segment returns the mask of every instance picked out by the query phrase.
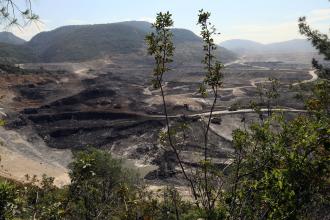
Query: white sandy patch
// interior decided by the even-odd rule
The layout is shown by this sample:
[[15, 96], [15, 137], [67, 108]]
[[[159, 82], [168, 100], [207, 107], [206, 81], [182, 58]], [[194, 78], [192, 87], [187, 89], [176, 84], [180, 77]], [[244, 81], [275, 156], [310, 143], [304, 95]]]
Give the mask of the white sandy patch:
[[146, 95], [153, 95], [149, 88], [150, 87], [147, 87], [143, 89], [143, 94]]
[[1, 163], [0, 174], [1, 176], [23, 182], [26, 180], [24, 175], [28, 174], [30, 176], [36, 175], [40, 179], [44, 173], [48, 176], [56, 178], [54, 182], [58, 187], [66, 185], [70, 183], [70, 179], [68, 174], [68, 170], [64, 167], [52, 165], [53, 164], [46, 163], [40, 160], [32, 159], [25, 156], [27, 155], [21, 155], [20, 153], [8, 150], [6, 147], [0, 146]]
[[[24, 131], [24, 135], [12, 130], [7, 130], [0, 126], [0, 153], [1, 159], [0, 166], [1, 164], [0, 175], [16, 180], [21, 181], [25, 180], [25, 173], [31, 176], [36, 175], [40, 178], [44, 174], [55, 178], [55, 184], [58, 186], [62, 186], [70, 182], [67, 166], [70, 161], [71, 161], [72, 155], [70, 150], [61, 150], [49, 148], [38, 136], [33, 136], [29, 133], [34, 131]], [[33, 139], [33, 143], [31, 143], [29, 139]]]

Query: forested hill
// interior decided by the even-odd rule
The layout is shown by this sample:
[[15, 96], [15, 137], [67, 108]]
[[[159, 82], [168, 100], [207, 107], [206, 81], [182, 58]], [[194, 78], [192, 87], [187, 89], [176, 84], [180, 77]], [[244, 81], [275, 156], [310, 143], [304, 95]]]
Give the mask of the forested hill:
[[0, 32], [0, 43], [3, 43], [15, 45], [21, 45], [25, 43], [26, 41], [20, 38], [9, 32]]
[[[130, 21], [128, 22], [123, 22], [107, 24], [86, 25], [64, 26], [51, 31], [39, 33], [23, 46], [19, 48], [7, 45], [7, 47], [0, 47], [0, 54], [10, 54], [4, 51], [11, 51], [12, 60], [19, 62], [29, 62], [36, 59], [39, 62], [53, 62], [76, 61], [83, 61], [105, 57], [117, 57], [123, 55], [138, 55], [142, 60], [147, 55], [145, 43], [144, 39], [146, 34], [151, 31], [151, 23], [140, 21]], [[178, 62], [193, 63], [200, 63], [200, 60], [203, 58], [202, 43], [201, 39], [191, 31], [184, 29], [173, 29], [174, 39], [176, 50], [175, 56]], [[235, 59], [236, 55], [227, 49], [221, 48], [218, 55], [222, 61], [226, 62]], [[24, 54], [28, 52], [31, 56], [22, 59], [20, 50], [24, 50]]]

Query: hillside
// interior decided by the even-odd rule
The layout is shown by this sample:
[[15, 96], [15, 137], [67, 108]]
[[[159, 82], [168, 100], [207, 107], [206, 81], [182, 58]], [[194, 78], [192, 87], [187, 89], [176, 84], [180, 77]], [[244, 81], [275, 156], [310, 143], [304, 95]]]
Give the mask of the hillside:
[[3, 43], [17, 45], [21, 45], [25, 43], [26, 41], [16, 36], [10, 32], [0, 32], [0, 43]]
[[316, 52], [316, 51], [312, 46], [312, 44], [308, 41], [304, 39], [295, 39], [291, 40], [282, 42], [274, 43], [266, 45], [267, 50], [277, 52], [290, 53], [294, 52], [301, 53], [309, 53]]
[[221, 46], [237, 53], [242, 54], [254, 52], [258, 52], [262, 51], [265, 45], [262, 44], [254, 41], [241, 39], [231, 39], [233, 40], [228, 40], [223, 42], [220, 44]]
[[3, 63], [12, 63], [31, 62], [35, 62], [38, 60], [36, 55], [30, 47], [26, 45], [17, 45], [2, 43], [0, 43], [0, 62]]
[[[139, 21], [133, 21], [129, 22], [123, 22], [108, 24], [69, 26], [62, 27], [48, 32], [44, 32], [37, 35], [26, 44], [34, 49], [35, 53], [39, 55], [44, 62], [81, 61], [109, 56], [115, 57], [120, 55], [137, 54], [142, 57], [146, 55], [146, 51], [144, 39], [146, 34], [151, 31], [150, 27], [150, 23]], [[199, 62], [202, 57], [201, 51], [202, 45], [201, 39], [192, 32], [184, 29], [173, 29], [175, 45], [177, 49], [177, 59], [184, 62]], [[224, 60], [230, 60], [235, 58], [234, 54], [226, 50], [221, 50], [221, 58]]]
[[[72, 61], [77, 62], [90, 60], [107, 57], [120, 59], [124, 58], [129, 62], [148, 62], [151, 58], [147, 56], [144, 38], [151, 30], [151, 24], [147, 22], [137, 21], [132, 21], [128, 22], [123, 22], [107, 24], [85, 25], [67, 26], [61, 27], [51, 31], [39, 33], [28, 42], [23, 45], [16, 45], [4, 44], [0, 48], [0, 60], [9, 60], [12, 62], [59, 62]], [[173, 29], [174, 41], [176, 49], [175, 58], [178, 63], [199, 63], [203, 57], [202, 52], [202, 40], [192, 32], [184, 29]], [[218, 56], [225, 62], [235, 59], [237, 55], [223, 48], [219, 52]]]
[[28, 45], [34, 49], [36, 53], [40, 55], [42, 61], [47, 62], [78, 61], [99, 58], [102, 56], [107, 55], [123, 54], [136, 53], [143, 45], [144, 33], [136, 28], [131, 27], [117, 23], [115, 24], [90, 25], [74, 26], [70, 26], [62, 27], [52, 31], [39, 34], [32, 39], [28, 44]]
[[225, 48], [234, 52], [242, 54], [249, 54], [268, 53], [266, 54], [275, 53], [289, 53], [287, 54], [296, 53], [312, 53], [316, 50], [312, 47], [311, 43], [304, 39], [297, 39], [281, 42], [266, 44], [259, 43], [254, 41], [238, 39], [234, 39], [236, 40], [230, 40], [222, 42], [220, 45]]
[[20, 38], [9, 32], [0, 32], [0, 62], [8, 62], [15, 63], [23, 61], [28, 62], [32, 62], [36, 60], [36, 58], [32, 50], [28, 46], [24, 45], [26, 41]]

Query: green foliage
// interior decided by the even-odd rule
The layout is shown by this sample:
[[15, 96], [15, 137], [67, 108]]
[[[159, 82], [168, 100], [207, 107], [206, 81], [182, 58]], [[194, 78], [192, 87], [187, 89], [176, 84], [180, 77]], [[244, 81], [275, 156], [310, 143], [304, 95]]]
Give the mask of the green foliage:
[[165, 13], [159, 12], [156, 17], [156, 22], [151, 27], [155, 29], [155, 33], [153, 32], [146, 36], [145, 40], [148, 46], [148, 54], [153, 56], [155, 61], [155, 65], [153, 73], [154, 77], [153, 81], [153, 85], [156, 89], [160, 88], [163, 78], [164, 73], [170, 70], [168, 66], [169, 63], [173, 62], [172, 58], [174, 50], [173, 40], [172, 39], [173, 35], [170, 29], [173, 25], [173, 21], [171, 18], [172, 15], [168, 12]]
[[[314, 67], [317, 71], [318, 75], [321, 79], [316, 85], [313, 89], [313, 93], [314, 97], [311, 97], [307, 102], [307, 106], [310, 110], [318, 112], [321, 110], [325, 113], [329, 115], [330, 113], [330, 81], [329, 83], [330, 77], [330, 67], [325, 67], [317, 61], [318, 60], [313, 59], [312, 63]], [[324, 56], [325, 60], [330, 60], [330, 43], [329, 36], [318, 31], [319, 30], [314, 30], [308, 25], [305, 17], [301, 17], [299, 20], [299, 29], [301, 34], [306, 36], [312, 43], [317, 50], [318, 50], [320, 54]]]
[[305, 17], [301, 17], [300, 19], [299, 17], [299, 29], [301, 34], [307, 36], [308, 38], [308, 40], [310, 40], [316, 49], [319, 50], [320, 54], [321, 54], [325, 55], [325, 59], [328, 60], [330, 60], [330, 44], [329, 37], [325, 34], [320, 33], [318, 30], [312, 30], [310, 26], [307, 24], [306, 19]]
[[16, 193], [15, 186], [6, 181], [0, 181], [0, 220], [11, 219], [12, 219], [15, 213], [16, 201]]
[[128, 205], [130, 203], [136, 192], [136, 184], [138, 184], [138, 180], [137, 175], [129, 170], [123, 168], [120, 161], [113, 159], [109, 153], [92, 149], [85, 152], [80, 152], [76, 153], [74, 162], [70, 165], [71, 171], [70, 170], [71, 183], [69, 187], [69, 201], [67, 206], [72, 219], [91, 219], [100, 218], [102, 219], [120, 214], [129, 212]]
[[231, 214], [236, 218], [247, 217], [251, 219], [298, 219], [307, 218], [310, 211], [314, 209], [320, 209], [325, 205], [329, 205], [328, 201], [330, 195], [327, 191], [329, 186], [330, 168], [329, 160], [330, 156], [330, 150], [328, 140], [330, 134], [329, 119], [325, 117], [320, 120], [316, 118], [305, 116], [300, 116], [289, 122], [280, 116], [274, 117], [267, 120], [262, 124], [256, 124], [251, 127], [251, 131], [236, 130], [233, 137], [235, 150], [238, 159], [234, 162], [236, 169], [239, 168], [234, 181], [236, 189], [235, 196], [231, 195], [231, 199], [235, 198], [237, 200], [231, 202], [234, 208]]
[[0, 179], [1, 208], [0, 215], [0, 219], [29, 219], [52, 220], [62, 219], [63, 215], [63, 203], [64, 199], [63, 192], [66, 190], [59, 189], [53, 185], [54, 178], [43, 176], [41, 181], [38, 181], [35, 176], [31, 178], [28, 176], [26, 176], [27, 183], [23, 184], [5, 180]]
[[330, 115], [330, 82], [326, 80], [319, 80], [312, 89], [313, 93], [313, 95], [307, 99], [306, 103], [306, 107], [311, 111], [315, 112], [320, 118], [323, 114]]
[[[306, 100], [306, 106], [309, 111], [309, 115], [301, 115], [288, 122], [283, 116], [274, 116], [268, 119], [264, 123], [251, 126], [250, 131], [236, 130], [233, 137], [235, 152], [235, 157], [232, 176], [233, 187], [227, 201], [230, 206], [230, 213], [231, 219], [240, 219], [244, 218], [255, 219], [324, 219], [329, 217], [330, 197], [330, 174], [330, 133], [329, 102], [330, 98], [329, 71], [313, 59], [313, 66], [318, 70], [318, 74], [321, 79], [312, 86], [312, 95]], [[330, 45], [328, 36], [310, 28], [307, 24], [305, 18], [301, 18], [299, 26], [300, 32], [308, 37], [319, 52], [329, 59]], [[259, 88], [261, 103], [265, 94], [268, 100], [277, 99], [276, 81], [269, 92], [264, 93], [263, 88]]]
[[214, 62], [215, 58], [214, 52], [217, 48], [214, 42], [213, 35], [218, 34], [215, 27], [211, 24], [209, 20], [211, 15], [209, 12], [204, 12], [203, 9], [199, 11], [198, 19], [198, 23], [201, 27], [201, 32], [200, 34], [204, 42], [203, 49], [205, 53], [202, 62], [205, 66], [206, 72], [207, 70], [206, 76], [203, 83], [200, 88], [200, 93], [204, 96], [208, 95], [206, 92], [207, 88], [205, 87], [210, 86], [214, 92], [218, 87], [221, 87], [223, 82], [222, 83], [223, 73], [220, 71], [225, 67], [218, 61]]
[[128, 220], [137, 219], [152, 219], [156, 220], [171, 219], [188, 219], [192, 216], [201, 217], [200, 213], [194, 210], [195, 207], [189, 202], [183, 200], [177, 190], [173, 187], [169, 187], [155, 193], [147, 191], [136, 174], [130, 170], [123, 168], [120, 161], [112, 158], [110, 154], [101, 150], [90, 149], [75, 153], [74, 160], [70, 166], [71, 184], [61, 189], [57, 188], [53, 183], [54, 179], [49, 177], [44, 176], [40, 181], [35, 177], [26, 176], [27, 183], [10, 182], [0, 179], [0, 219], [33, 219], [48, 220], [71, 219], [69, 220], [100, 219]]
[[[330, 42], [329, 37], [325, 34], [321, 33], [317, 30], [314, 30], [308, 25], [305, 17], [301, 17], [300, 19], [299, 17], [299, 29], [301, 34], [306, 36], [312, 43], [317, 50], [318, 50], [320, 54], [324, 56], [325, 60], [330, 60]], [[330, 68], [326, 68], [322, 65], [315, 59], [313, 59], [312, 63], [314, 67], [318, 70], [318, 74], [321, 78], [329, 80], [330, 78]]]
[[20, 212], [23, 218], [27, 218], [32, 216], [35, 218], [43, 220], [55, 220], [63, 218], [63, 191], [55, 186], [54, 185], [54, 177], [48, 177], [44, 175], [40, 181], [37, 180], [35, 176], [31, 178], [28, 176], [26, 176], [28, 183], [26, 184], [19, 190], [20, 194], [20, 198], [25, 198], [19, 202]]
[[195, 183], [195, 187], [197, 192], [197, 202], [201, 204], [200, 206], [204, 218], [209, 219], [222, 219], [224, 212], [216, 208], [217, 202], [223, 198], [223, 188], [224, 182], [222, 170], [212, 162], [209, 156], [208, 149], [208, 139], [213, 112], [218, 98], [218, 92], [223, 83], [223, 75], [222, 70], [224, 67], [222, 63], [218, 61], [215, 55], [216, 47], [213, 37], [217, 34], [216, 29], [210, 21], [211, 14], [208, 12], [204, 12], [203, 9], [199, 11], [197, 24], [201, 26], [201, 35], [203, 42], [204, 59], [202, 61], [206, 72], [204, 80], [199, 89], [199, 91], [204, 98], [208, 95], [208, 90], [211, 89], [213, 102], [210, 108], [210, 112], [204, 135], [204, 160], [200, 161], [200, 169], [197, 169], [193, 178]]

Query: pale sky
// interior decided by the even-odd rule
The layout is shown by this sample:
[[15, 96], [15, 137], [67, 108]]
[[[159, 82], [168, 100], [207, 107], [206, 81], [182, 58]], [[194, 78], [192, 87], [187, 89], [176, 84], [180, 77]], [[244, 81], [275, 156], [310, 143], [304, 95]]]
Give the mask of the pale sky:
[[200, 27], [196, 26], [198, 10], [202, 8], [211, 12], [211, 20], [221, 34], [216, 40], [219, 42], [230, 39], [247, 39], [265, 43], [284, 41], [303, 37], [299, 34], [297, 21], [300, 16], [306, 16], [310, 24], [314, 27], [326, 33], [329, 33], [330, 21], [330, 2], [326, 0], [157, 0], [89, 0], [32, 0], [33, 8], [34, 12], [39, 15], [42, 22], [37, 28], [35, 24], [20, 31], [14, 28], [10, 30], [20, 37], [28, 40], [38, 32], [43, 31], [51, 30], [61, 26], [77, 24], [91, 24], [108, 23], [131, 20], [142, 20], [152, 22], [157, 12], [162, 11], [170, 11], [173, 15], [175, 27], [189, 29], [193, 31], [198, 35]]

